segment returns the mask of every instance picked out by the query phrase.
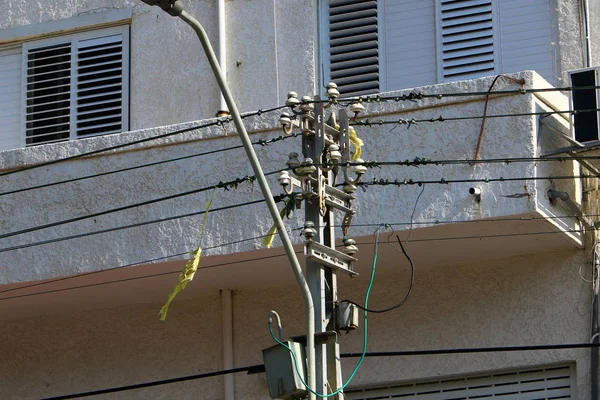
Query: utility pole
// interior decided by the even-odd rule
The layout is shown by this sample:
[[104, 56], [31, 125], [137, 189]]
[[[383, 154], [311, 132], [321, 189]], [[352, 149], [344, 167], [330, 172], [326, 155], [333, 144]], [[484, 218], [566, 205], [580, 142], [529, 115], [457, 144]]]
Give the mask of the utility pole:
[[[325, 111], [332, 103], [324, 103], [318, 96], [313, 99], [306, 96], [299, 101], [295, 92], [290, 92], [286, 103], [297, 116], [294, 120], [287, 114], [283, 114], [280, 120], [285, 132], [289, 134], [295, 125], [302, 131], [302, 161], [298, 153], [291, 153], [287, 164], [297, 178], [291, 177], [287, 171], [282, 171], [279, 180], [287, 194], [293, 194], [295, 186], [301, 190], [294, 195], [298, 205], [305, 201], [305, 223], [302, 232], [305, 239], [306, 275], [314, 306], [316, 386], [311, 389], [319, 394], [330, 394], [337, 392], [333, 399], [344, 400], [340, 350], [338, 337], [339, 332], [355, 329], [358, 323], [358, 311], [353, 304], [338, 304], [337, 273], [356, 275], [352, 263], [357, 260], [352, 256], [358, 251], [354, 240], [344, 237], [342, 252], [336, 250], [335, 225], [335, 212], [342, 212], [342, 231], [345, 237], [355, 211], [351, 208], [356, 186], [366, 169], [363, 165], [351, 166], [349, 131], [349, 120], [345, 110], [341, 110], [339, 128], [335, 114], [331, 114], [329, 121], [325, 124]], [[339, 95], [335, 84], [329, 83], [327, 96], [333, 101]], [[292, 337], [295, 342], [306, 343], [306, 336]], [[341, 178], [343, 190], [336, 189], [336, 180]], [[279, 398], [297, 398], [279, 392]], [[349, 178], [350, 172], [358, 176], [354, 179]], [[358, 103], [353, 108], [363, 109]]]

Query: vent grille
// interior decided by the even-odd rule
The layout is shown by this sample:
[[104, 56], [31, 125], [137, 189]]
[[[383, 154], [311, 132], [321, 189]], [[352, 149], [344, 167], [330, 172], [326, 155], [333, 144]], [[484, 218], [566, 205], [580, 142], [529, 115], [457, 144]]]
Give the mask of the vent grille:
[[347, 96], [379, 92], [379, 50], [377, 10], [377, 1], [351, 0], [329, 0], [329, 45], [330, 79], [336, 83], [341, 94]]
[[353, 400], [396, 399], [447, 400], [479, 399], [528, 400], [571, 399], [571, 371], [569, 366], [559, 366], [561, 367], [544, 368], [512, 372], [499, 373], [472, 377], [456, 378], [407, 384], [401, 384], [382, 387], [349, 390], [345, 392], [347, 399]]
[[493, 74], [495, 67], [492, 10], [492, 0], [441, 0], [441, 32], [442, 54], [442, 73], [444, 80], [466, 79], [487, 74]]

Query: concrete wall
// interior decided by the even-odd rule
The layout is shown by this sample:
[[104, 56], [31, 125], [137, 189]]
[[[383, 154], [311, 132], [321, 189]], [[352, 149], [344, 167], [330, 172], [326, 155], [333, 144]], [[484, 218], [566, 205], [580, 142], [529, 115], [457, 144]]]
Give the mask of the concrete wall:
[[[222, 366], [221, 349], [221, 307], [218, 292], [212, 291], [175, 301], [166, 323], [160, 323], [156, 316], [160, 303], [130, 305], [77, 313], [62, 307], [45, 316], [23, 319], [16, 315], [0, 324], [0, 351], [3, 355], [0, 371], [0, 398], [25, 400], [106, 388], [219, 370]], [[391, 313], [370, 315], [368, 351], [385, 351], [490, 346], [532, 345], [587, 342], [589, 334], [591, 284], [584, 282], [579, 275], [580, 266], [585, 277], [589, 272], [583, 252], [551, 253], [453, 265], [443, 267], [416, 263], [415, 291], [405, 306]], [[358, 385], [402, 381], [531, 366], [572, 362], [576, 363], [577, 399], [589, 399], [589, 349], [367, 359], [351, 385]], [[286, 335], [303, 334], [303, 306], [296, 286], [284, 286], [234, 292], [234, 367], [262, 364], [261, 350], [272, 345], [266, 326], [266, 313], [273, 308], [281, 314]], [[223, 378], [217, 377], [102, 396], [98, 399], [151, 399], [188, 398], [223, 399]], [[399, 255], [390, 272], [376, 277], [370, 305], [376, 308], [389, 305], [404, 295], [408, 284], [408, 263]], [[235, 374], [236, 399], [268, 399], [264, 374], [251, 375]], [[340, 297], [362, 301], [369, 276], [365, 274], [352, 280], [345, 278], [340, 279]], [[362, 321], [359, 330], [341, 336], [341, 352], [360, 352], [362, 340]], [[344, 378], [348, 376], [357, 359], [343, 359]], [[101, 290], [108, 299], [116, 288], [109, 284]], [[86, 297], [88, 289], [79, 289], [79, 296]], [[371, 250], [364, 249], [363, 257], [371, 257]]]

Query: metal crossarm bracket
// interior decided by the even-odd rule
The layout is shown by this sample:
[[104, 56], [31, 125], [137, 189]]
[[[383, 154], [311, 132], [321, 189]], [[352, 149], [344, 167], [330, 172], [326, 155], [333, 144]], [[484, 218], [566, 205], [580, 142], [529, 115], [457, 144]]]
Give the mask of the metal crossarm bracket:
[[327, 205], [337, 209], [347, 214], [353, 212], [351, 205], [351, 201], [355, 199], [354, 196], [337, 189], [331, 186], [327, 185], [325, 187], [325, 202]]
[[324, 266], [337, 270], [343, 271], [352, 276], [358, 275], [353, 269], [352, 262], [357, 261], [357, 259], [346, 254], [316, 242], [310, 241], [305, 244], [305, 252], [306, 258]]

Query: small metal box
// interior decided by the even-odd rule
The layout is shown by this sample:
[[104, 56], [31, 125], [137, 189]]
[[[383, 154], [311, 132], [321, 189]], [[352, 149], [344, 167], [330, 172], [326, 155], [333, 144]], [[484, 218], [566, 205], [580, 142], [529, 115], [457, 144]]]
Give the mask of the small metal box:
[[[280, 345], [277, 345], [263, 350], [263, 357], [269, 389], [270, 395], [272, 399], [283, 399], [290, 400], [303, 398], [307, 395], [307, 391], [298, 376], [292, 354], [287, 349]], [[284, 343], [290, 347], [295, 354], [300, 375], [306, 380], [305, 351], [304, 346], [299, 343], [288, 341]]]

